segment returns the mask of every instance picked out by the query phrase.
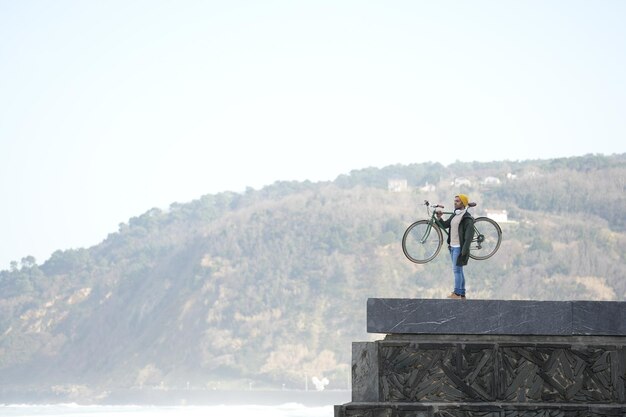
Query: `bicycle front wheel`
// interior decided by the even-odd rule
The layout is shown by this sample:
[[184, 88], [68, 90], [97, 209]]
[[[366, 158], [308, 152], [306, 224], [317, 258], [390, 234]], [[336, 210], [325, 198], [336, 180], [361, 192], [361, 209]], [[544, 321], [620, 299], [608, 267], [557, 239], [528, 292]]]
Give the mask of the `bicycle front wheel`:
[[477, 217], [474, 222], [474, 236], [470, 248], [470, 258], [477, 260], [484, 260], [494, 255], [500, 246], [502, 237], [502, 232], [500, 226], [492, 219], [485, 217]]
[[429, 262], [437, 256], [442, 246], [443, 239], [441, 230], [435, 225], [431, 225], [428, 220], [420, 220], [410, 225], [406, 230], [402, 239], [402, 248], [405, 255], [410, 261], [420, 264]]

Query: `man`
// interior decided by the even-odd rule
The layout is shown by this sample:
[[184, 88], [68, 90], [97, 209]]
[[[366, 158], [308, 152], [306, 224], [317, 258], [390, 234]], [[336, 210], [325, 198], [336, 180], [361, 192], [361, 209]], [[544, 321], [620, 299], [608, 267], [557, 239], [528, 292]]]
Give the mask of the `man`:
[[444, 229], [449, 229], [447, 242], [450, 250], [454, 277], [454, 291], [447, 297], [453, 299], [465, 299], [465, 279], [463, 270], [463, 266], [467, 265], [469, 258], [470, 245], [474, 234], [474, 219], [467, 211], [469, 200], [468, 196], [464, 194], [460, 194], [454, 197], [454, 213], [445, 221], [441, 220], [442, 215], [441, 211], [437, 211], [438, 222], [440, 227]]

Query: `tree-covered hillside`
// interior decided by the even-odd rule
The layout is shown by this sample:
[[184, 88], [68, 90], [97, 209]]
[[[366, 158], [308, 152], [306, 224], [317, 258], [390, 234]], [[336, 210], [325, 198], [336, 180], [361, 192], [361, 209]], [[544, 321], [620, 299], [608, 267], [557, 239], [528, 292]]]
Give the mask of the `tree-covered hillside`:
[[[476, 202], [475, 216], [506, 210], [507, 222], [501, 222], [504, 235], [499, 253], [485, 261], [471, 261], [466, 270], [469, 298], [564, 300], [625, 300], [624, 272], [626, 228], [621, 208], [626, 206], [626, 154], [549, 160], [509, 162], [402, 165], [354, 171], [331, 182], [280, 182], [259, 190], [208, 195], [187, 204], [173, 204], [168, 210], [152, 209], [132, 219], [93, 248], [56, 252], [41, 265], [29, 256], [0, 274], [0, 395], [19, 390], [50, 391], [69, 398], [77, 393], [103, 399], [111, 389], [148, 387], [175, 388], [189, 385], [209, 389], [271, 386], [303, 388], [305, 378], [327, 376], [330, 388], [348, 388], [351, 341], [379, 337], [365, 333], [365, 305], [367, 297], [397, 297], [442, 298], [451, 291], [452, 275], [445, 250], [431, 264], [414, 265], [403, 256], [400, 243], [405, 227], [426, 215], [423, 200], [451, 205], [454, 194], [465, 192]], [[400, 180], [397, 191], [389, 191], [390, 180]]]

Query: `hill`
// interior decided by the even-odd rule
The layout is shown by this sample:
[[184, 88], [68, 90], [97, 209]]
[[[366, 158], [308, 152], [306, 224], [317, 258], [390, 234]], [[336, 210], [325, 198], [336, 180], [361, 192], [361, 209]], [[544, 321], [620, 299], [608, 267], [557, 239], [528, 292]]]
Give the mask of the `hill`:
[[328, 389], [348, 389], [351, 341], [371, 339], [365, 332], [365, 302], [368, 297], [443, 297], [451, 290], [452, 276], [445, 252], [426, 266], [413, 264], [403, 256], [400, 243], [405, 227], [426, 215], [423, 200], [451, 204], [452, 196], [463, 191], [478, 203], [474, 215], [496, 214], [502, 217], [503, 243], [498, 253], [487, 261], [471, 261], [466, 271], [469, 298], [564, 300], [623, 300], [626, 296], [624, 277], [626, 226], [621, 208], [626, 207], [626, 154], [533, 161], [402, 165], [354, 171], [331, 182], [279, 182], [259, 190], [208, 195], [186, 204], [173, 204], [168, 210], [152, 209], [130, 220], [95, 247], [56, 252], [40, 266], [29, 256], [0, 274], [0, 402], [21, 392], [34, 397], [51, 394], [57, 399], [105, 401], [116, 391], [195, 389], [302, 388], [313, 376], [329, 378]]

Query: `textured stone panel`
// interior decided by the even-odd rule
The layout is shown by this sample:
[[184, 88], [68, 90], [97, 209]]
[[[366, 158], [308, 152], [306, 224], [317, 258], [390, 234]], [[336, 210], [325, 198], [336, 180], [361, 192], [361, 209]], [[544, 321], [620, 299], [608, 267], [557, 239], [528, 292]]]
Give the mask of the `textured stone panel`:
[[519, 404], [486, 403], [478, 405], [474, 404], [404, 404], [400, 405], [387, 403], [364, 404], [349, 403], [335, 407], [334, 417], [619, 417], [626, 416], [626, 407], [620, 406], [550, 404], [523, 405]]
[[378, 343], [360, 342], [353, 342], [352, 347], [352, 402], [367, 401], [370, 399], [379, 397], [379, 372]]
[[588, 346], [560, 344], [509, 344], [393, 343], [378, 342], [380, 358], [380, 397], [369, 397], [369, 400], [388, 402], [435, 402], [444, 403], [467, 402], [489, 402], [500, 401], [514, 403], [552, 402], [565, 403], [611, 403], [626, 404], [625, 388], [626, 372], [626, 348], [614, 346]]

